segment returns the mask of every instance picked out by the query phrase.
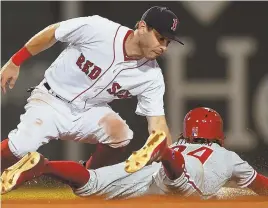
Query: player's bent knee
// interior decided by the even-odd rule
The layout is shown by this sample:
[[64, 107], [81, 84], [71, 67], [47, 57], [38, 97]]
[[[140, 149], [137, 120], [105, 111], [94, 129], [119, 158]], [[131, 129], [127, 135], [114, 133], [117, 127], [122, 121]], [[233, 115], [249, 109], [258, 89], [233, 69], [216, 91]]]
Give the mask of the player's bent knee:
[[40, 146], [47, 143], [47, 141], [39, 142], [41, 141], [36, 138], [28, 137], [24, 137], [20, 134], [17, 134], [16, 131], [18, 130], [14, 130], [14, 132], [11, 132], [9, 135], [9, 140], [8, 145], [11, 152], [16, 156], [20, 158], [27, 154], [29, 152], [37, 151], [38, 150]]
[[112, 148], [114, 146], [119, 147], [126, 146], [130, 141], [133, 137], [133, 133], [131, 129], [129, 127], [124, 120], [121, 119], [117, 114], [113, 113], [109, 114], [108, 114], [105, 116], [100, 120], [99, 124], [103, 129], [106, 135], [108, 135], [110, 139], [112, 144], [111, 145], [109, 144]]
[[25, 144], [26, 145], [21, 145], [16, 142], [17, 141], [13, 142], [14, 141], [9, 140], [9, 143], [8, 143], [10, 151], [16, 156], [16, 157], [21, 158], [27, 154], [28, 152], [32, 152], [37, 150], [37, 148], [35, 148], [31, 145], [29, 145], [29, 146]]

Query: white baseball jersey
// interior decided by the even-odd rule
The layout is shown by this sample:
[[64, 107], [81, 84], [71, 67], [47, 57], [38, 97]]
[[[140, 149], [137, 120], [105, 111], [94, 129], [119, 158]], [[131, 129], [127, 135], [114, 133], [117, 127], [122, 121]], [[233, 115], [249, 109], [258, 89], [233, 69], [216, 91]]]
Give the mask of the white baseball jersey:
[[175, 194], [181, 196], [200, 196], [201, 192], [200, 189], [203, 185], [203, 168], [201, 163], [196, 158], [185, 155], [185, 170], [179, 178], [175, 180], [170, 180], [166, 175], [163, 167], [161, 163], [154, 163], [132, 174], [125, 172], [124, 167], [126, 163], [120, 163], [112, 166], [108, 166], [94, 170], [89, 170], [90, 178], [88, 182], [85, 186], [78, 189], [74, 189], [74, 193], [80, 196], [92, 196], [96, 195], [105, 197], [106, 199], [119, 198], [128, 198], [147, 195], [158, 194], [162, 195], [165, 194]]
[[[9, 133], [9, 146], [14, 155], [21, 157], [31, 151], [35, 151], [41, 146], [54, 139], [71, 140], [80, 141], [90, 143], [103, 143], [115, 148], [127, 145], [133, 137], [133, 133], [122, 119], [106, 104], [115, 99], [129, 98], [136, 95], [138, 99], [136, 114], [147, 116], [157, 116], [164, 115], [163, 101], [163, 97], [165, 90], [164, 79], [160, 68], [155, 60], [148, 60], [144, 58], [140, 60], [131, 60], [126, 56], [124, 43], [127, 38], [133, 31], [126, 27], [99, 16], [92, 16], [72, 19], [61, 22], [55, 32], [55, 38], [60, 41], [68, 43], [67, 47], [51, 65], [45, 72], [45, 77], [32, 93], [25, 108], [27, 112], [21, 116], [21, 121], [17, 128]], [[111, 137], [100, 122], [107, 115], [112, 115], [123, 123], [125, 136], [121, 138]]]
[[162, 72], [155, 60], [148, 60], [144, 58], [140, 60], [130, 60], [126, 55], [124, 45], [126, 39], [132, 30], [119, 24], [102, 17], [96, 15], [94, 16], [76, 18], [61, 22], [55, 33], [55, 38], [60, 41], [70, 43], [67, 47], [54, 62], [45, 73], [45, 78], [55, 93], [63, 97], [74, 104], [79, 108], [84, 109], [103, 103], [108, 103], [115, 99], [129, 98], [133, 96], [138, 96], [138, 103], [136, 113], [141, 115], [152, 116], [164, 115], [163, 104], [163, 98], [165, 87]]
[[217, 193], [221, 187], [223, 187], [228, 181], [234, 181], [241, 188], [247, 187], [255, 178], [257, 173], [248, 163], [240, 158], [235, 152], [227, 150], [219, 145], [214, 143], [210, 144], [190, 144], [185, 142], [185, 140], [180, 140], [179, 142], [172, 145], [174, 149], [181, 151], [183, 155], [192, 156], [200, 160], [203, 165], [204, 171], [204, 185], [201, 189], [203, 195], [209, 197]]
[[175, 150], [182, 152], [185, 160], [185, 169], [181, 177], [175, 180], [168, 179], [161, 164], [162, 163], [154, 163], [132, 174], [129, 174], [124, 171], [125, 164], [123, 163], [105, 167], [95, 170], [89, 170], [90, 174], [90, 180], [84, 187], [74, 190], [74, 193], [80, 196], [89, 196], [94, 195], [103, 196], [107, 199], [116, 198], [125, 198], [155, 194], [177, 194], [185, 196], [197, 195], [204, 199], [205, 199], [215, 196], [220, 189], [228, 182], [231, 180], [235, 181], [239, 187], [243, 188], [248, 186], [256, 177], [256, 172], [247, 162], [242, 160], [235, 152], [229, 151], [217, 144], [206, 145], [204, 144], [192, 144], [186, 143], [183, 139], [181, 141], [172, 145]]

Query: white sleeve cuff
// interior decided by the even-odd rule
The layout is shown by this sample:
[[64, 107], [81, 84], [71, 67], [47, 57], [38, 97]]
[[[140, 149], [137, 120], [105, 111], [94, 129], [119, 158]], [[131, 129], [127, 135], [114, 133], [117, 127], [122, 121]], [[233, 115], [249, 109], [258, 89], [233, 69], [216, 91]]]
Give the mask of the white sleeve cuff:
[[257, 175], [257, 173], [254, 169], [253, 174], [249, 177], [250, 178], [243, 183], [239, 184], [238, 184], [240, 188], [244, 188], [251, 184], [256, 177]]

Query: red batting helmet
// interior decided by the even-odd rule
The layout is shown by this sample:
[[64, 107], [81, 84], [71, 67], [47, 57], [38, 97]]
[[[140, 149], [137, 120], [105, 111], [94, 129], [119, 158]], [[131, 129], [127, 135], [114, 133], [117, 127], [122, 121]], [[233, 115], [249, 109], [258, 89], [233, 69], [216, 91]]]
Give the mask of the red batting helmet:
[[184, 119], [183, 128], [183, 137], [191, 140], [195, 138], [200, 138], [210, 140], [218, 140], [222, 146], [223, 144], [224, 137], [223, 128], [223, 121], [220, 115], [214, 110], [210, 108], [203, 107], [199, 107], [192, 110], [187, 113]]

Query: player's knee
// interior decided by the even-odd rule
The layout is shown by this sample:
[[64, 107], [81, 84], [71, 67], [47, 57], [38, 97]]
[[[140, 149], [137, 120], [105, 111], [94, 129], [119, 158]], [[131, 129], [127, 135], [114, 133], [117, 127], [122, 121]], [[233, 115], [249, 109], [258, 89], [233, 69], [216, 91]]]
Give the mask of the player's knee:
[[31, 147], [33, 146], [31, 145], [22, 145], [19, 143], [15, 141], [14, 142], [10, 140], [9, 141], [9, 147], [10, 151], [17, 157], [20, 158], [27, 154], [29, 152], [36, 151], [36, 149]]
[[101, 125], [106, 134], [111, 138], [112, 142], [112, 143], [117, 144], [115, 143], [121, 144], [118, 146], [124, 146], [128, 144], [133, 137], [133, 133], [132, 131], [126, 123], [125, 121], [120, 118], [117, 114], [113, 113], [109, 114], [108, 114], [101, 119], [99, 123], [99, 125]]
[[22, 135], [17, 135], [16, 132], [11, 132], [9, 135], [9, 140], [8, 145], [11, 152], [16, 156], [20, 158], [27, 154], [29, 152], [37, 151], [37, 149], [43, 144], [41, 143], [35, 138], [31, 139], [31, 137], [19, 137]]

